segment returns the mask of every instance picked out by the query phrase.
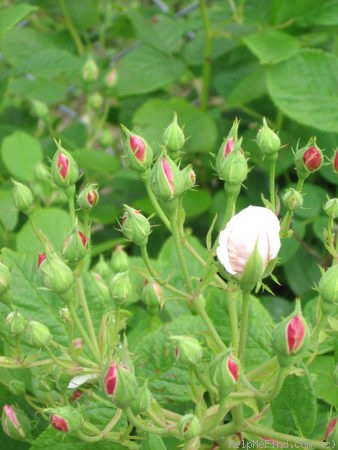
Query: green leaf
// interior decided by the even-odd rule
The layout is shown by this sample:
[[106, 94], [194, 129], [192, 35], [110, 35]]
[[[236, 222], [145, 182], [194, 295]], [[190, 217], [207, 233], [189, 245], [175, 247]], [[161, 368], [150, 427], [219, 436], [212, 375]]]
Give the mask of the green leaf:
[[[189, 66], [195, 66], [202, 65], [204, 60], [204, 55], [205, 35], [204, 31], [200, 31], [196, 33], [196, 34], [192, 40], [191, 40], [185, 45], [183, 54], [185, 60]], [[213, 40], [212, 51], [212, 55], [211, 59], [213, 60], [224, 54], [237, 47], [237, 43], [235, 39], [228, 39], [222, 36], [222, 37], [215, 36]]]
[[7, 169], [14, 178], [25, 181], [30, 181], [34, 179], [34, 168], [36, 164], [42, 161], [43, 157], [43, 153], [39, 141], [33, 137], [22, 131], [15, 131], [14, 133], [3, 139], [1, 150], [1, 157]]
[[2, 9], [0, 17], [0, 35], [6, 31], [12, 28], [19, 22], [25, 18], [25, 17], [33, 12], [38, 10], [38, 8], [34, 6], [24, 3], [16, 4], [4, 9]]
[[267, 84], [272, 100], [283, 113], [292, 119], [309, 126], [325, 131], [337, 132], [338, 114], [338, 99], [337, 95], [338, 73], [338, 58], [333, 55], [319, 51], [313, 50], [302, 50], [295, 56], [283, 62], [268, 69], [267, 74]]
[[334, 382], [333, 377], [333, 373], [336, 363], [334, 357], [330, 355], [324, 355], [322, 356], [318, 356], [313, 360], [309, 366], [309, 370], [313, 378], [313, 381], [316, 394], [318, 398], [338, 409], [338, 386]]
[[300, 47], [300, 43], [298, 39], [288, 34], [278, 30], [267, 28], [259, 32], [251, 34], [243, 38], [244, 43], [259, 60], [263, 64], [274, 64], [285, 60], [295, 55], [298, 51]]
[[[60, 251], [68, 234], [71, 230], [71, 222], [69, 214], [61, 209], [53, 208], [35, 209], [31, 215], [32, 221], [34, 221], [38, 228], [48, 237], [56, 251]], [[17, 235], [17, 247], [18, 251], [37, 254], [44, 251], [44, 247], [38, 239], [35, 234], [30, 223], [26, 222], [24, 226], [20, 230]]]
[[189, 219], [199, 215], [209, 210], [212, 200], [209, 191], [201, 189], [196, 190], [190, 190], [185, 193], [183, 199], [183, 203], [187, 219]]
[[100, 3], [95, 0], [72, 0], [71, 2], [67, 2], [67, 9], [73, 23], [77, 30], [83, 30], [88, 29], [94, 26], [99, 19], [100, 15], [99, 7], [100, 9]]
[[281, 248], [278, 254], [278, 257], [280, 264], [285, 265], [289, 260], [293, 258], [299, 248], [301, 244], [301, 239], [303, 239], [306, 231], [306, 227], [304, 223], [296, 220], [292, 222], [291, 228], [296, 232], [293, 236], [282, 240], [281, 244]]
[[261, 67], [257, 66], [247, 75], [242, 78], [235, 84], [233, 89], [230, 92], [228, 98], [228, 102], [231, 107], [248, 103], [261, 97], [265, 94], [266, 90], [265, 70]]
[[295, 211], [295, 216], [307, 219], [312, 218], [316, 220], [318, 215], [322, 212], [322, 208], [327, 198], [327, 190], [318, 185], [315, 185], [311, 183], [305, 183], [303, 191], [304, 195], [304, 202], [302, 208]]
[[48, 105], [52, 105], [60, 102], [65, 99], [66, 95], [66, 85], [60, 82], [55, 80], [43, 79], [42, 78], [28, 79], [24, 77], [19, 77], [11, 81], [10, 88], [10, 92], [15, 95], [21, 96], [28, 99], [33, 100], [40, 100]]
[[167, 450], [167, 447], [165, 446], [161, 437], [157, 435], [152, 434], [148, 434], [146, 440], [142, 441], [141, 450]]
[[4, 226], [8, 231], [13, 231], [17, 225], [18, 219], [18, 212], [14, 205], [12, 193], [10, 190], [0, 189], [0, 220]]
[[155, 150], [159, 151], [162, 140], [162, 135], [164, 130], [171, 122], [173, 118], [173, 112], [177, 113], [179, 126], [184, 127], [184, 134], [187, 139], [183, 148], [184, 152], [204, 153], [213, 150], [217, 139], [217, 130], [214, 122], [207, 114], [202, 112], [183, 99], [174, 98], [169, 100], [152, 99], [146, 102], [134, 113], [133, 120], [133, 129], [144, 137]]
[[279, 432], [306, 436], [312, 431], [316, 423], [317, 407], [315, 392], [310, 374], [304, 366], [304, 376], [300, 376], [292, 375], [288, 376], [284, 382], [281, 392], [276, 399], [272, 401], [271, 406], [273, 417], [273, 426], [274, 430]]
[[118, 96], [138, 95], [154, 91], [178, 80], [184, 69], [184, 65], [179, 59], [161, 52], [151, 47], [142, 45], [131, 52], [122, 60], [118, 70], [119, 75], [117, 87]]
[[72, 151], [72, 155], [80, 166], [84, 169], [88, 177], [93, 173], [96, 177], [100, 174], [109, 175], [113, 174], [120, 167], [120, 163], [118, 158], [111, 155], [103, 151], [84, 149], [73, 152]]

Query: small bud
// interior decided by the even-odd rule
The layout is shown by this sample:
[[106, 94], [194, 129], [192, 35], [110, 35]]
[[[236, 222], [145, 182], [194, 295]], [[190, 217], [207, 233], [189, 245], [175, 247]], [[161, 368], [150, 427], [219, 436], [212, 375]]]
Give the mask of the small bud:
[[37, 321], [30, 321], [27, 326], [25, 330], [26, 334], [27, 342], [34, 347], [39, 348], [43, 347], [49, 343], [52, 337], [50, 332], [47, 326]]
[[185, 190], [187, 190], [193, 188], [195, 184], [196, 180], [196, 175], [193, 169], [191, 164], [190, 164], [184, 168], [181, 172], [183, 178], [183, 182]]
[[324, 206], [324, 210], [328, 217], [329, 217], [334, 220], [338, 218], [338, 198], [332, 198], [327, 201]]
[[11, 438], [16, 440], [25, 441], [31, 437], [31, 426], [30, 421], [25, 412], [11, 405], [4, 405], [2, 415], [2, 427], [5, 434]]
[[106, 303], [110, 301], [110, 297], [109, 290], [103, 278], [99, 273], [92, 271], [92, 275], [94, 278], [96, 284], [103, 298]]
[[105, 78], [105, 83], [106, 87], [111, 89], [112, 88], [116, 86], [118, 77], [118, 73], [116, 69], [114, 68], [107, 73], [107, 74]]
[[163, 136], [163, 141], [169, 154], [171, 158], [175, 159], [179, 156], [179, 152], [183, 147], [185, 142], [185, 138], [184, 133], [182, 129], [178, 124], [177, 119], [177, 115], [178, 114], [174, 113], [174, 117], [171, 123], [165, 130]]
[[312, 137], [306, 145], [306, 146], [300, 149], [297, 149], [295, 156], [295, 163], [298, 176], [301, 179], [306, 179], [310, 174], [315, 172], [319, 170], [323, 163], [323, 155], [321, 151], [316, 144], [316, 138]]
[[141, 294], [141, 298], [145, 305], [149, 308], [151, 312], [156, 313], [158, 309], [163, 303], [163, 298], [162, 300], [163, 295], [162, 290], [159, 284], [153, 281], [145, 280], [143, 288]]
[[224, 353], [216, 356], [212, 362], [209, 367], [209, 374], [211, 381], [215, 387], [219, 390], [219, 394], [222, 398], [230, 394], [229, 393], [233, 391], [238, 382], [239, 378], [239, 362], [236, 357], [232, 355], [230, 351]]
[[72, 342], [71, 351], [72, 355], [78, 356], [82, 354], [83, 352], [84, 346], [82, 338], [75, 338]]
[[105, 260], [103, 255], [101, 254], [99, 258], [99, 260], [96, 264], [93, 269], [94, 272], [98, 274], [104, 279], [105, 279], [110, 276], [111, 272], [111, 270], [108, 264]]
[[337, 148], [334, 153], [333, 155], [332, 162], [333, 169], [335, 173], [338, 173], [338, 148]]
[[100, 109], [103, 103], [103, 99], [100, 93], [98, 92], [94, 92], [96, 93], [91, 94], [88, 99], [88, 104], [89, 102], [90, 107], [96, 110]]
[[100, 135], [100, 143], [103, 147], [107, 148], [112, 146], [114, 142], [114, 138], [111, 130], [109, 129], [103, 129]]
[[46, 257], [42, 256], [45, 254], [39, 255], [38, 268], [40, 277], [43, 285], [47, 288], [51, 290], [60, 295], [61, 298], [66, 302], [70, 301], [72, 297], [72, 288], [74, 280], [73, 273], [71, 269], [65, 264], [59, 256], [54, 253], [49, 253]]
[[35, 177], [38, 181], [45, 182], [49, 182], [50, 180], [50, 172], [47, 166], [44, 164], [40, 162], [34, 166], [34, 171]]
[[127, 272], [117, 272], [112, 278], [109, 285], [109, 289], [110, 295], [113, 301], [116, 305], [121, 306], [126, 304], [132, 292], [132, 286]]
[[139, 387], [136, 397], [133, 401], [130, 406], [132, 410], [135, 415], [143, 414], [148, 411], [151, 405], [152, 397], [152, 395], [148, 387], [147, 382], [140, 388]]
[[10, 379], [8, 386], [10, 392], [14, 395], [19, 396], [23, 396], [26, 392], [26, 387], [24, 383], [21, 380], [15, 379], [11, 380]]
[[55, 184], [61, 187], [65, 188], [74, 185], [79, 178], [79, 174], [78, 167], [74, 159], [69, 152], [62, 148], [61, 144], [58, 142], [58, 148], [56, 152], [53, 157], [51, 164], [51, 177]]
[[22, 314], [20, 314], [17, 310], [9, 313], [5, 321], [5, 325], [9, 331], [13, 336], [17, 337], [21, 336], [24, 332], [27, 324], [27, 321]]
[[30, 189], [26, 186], [25, 185], [14, 180], [12, 180], [13, 184], [14, 184], [13, 193], [13, 199], [16, 209], [25, 213], [28, 213], [31, 208], [33, 204], [33, 195]]
[[181, 435], [184, 439], [189, 440], [199, 435], [201, 431], [201, 426], [199, 420], [195, 415], [191, 414], [185, 414], [180, 421], [179, 426], [179, 430]]
[[175, 341], [177, 346], [175, 352], [177, 360], [186, 365], [197, 365], [201, 360], [203, 355], [203, 351], [201, 346], [197, 339], [189, 336], [173, 336], [170, 338]]
[[142, 173], [151, 166], [153, 159], [153, 152], [150, 146], [145, 139], [133, 133], [124, 126], [120, 125], [125, 136], [125, 139], [123, 145], [124, 151], [124, 155], [126, 159], [128, 165], [131, 169]]
[[75, 265], [82, 259], [86, 256], [88, 249], [88, 240], [86, 236], [79, 230], [76, 229], [70, 233], [66, 239], [63, 247], [62, 254], [65, 259], [73, 266]]
[[164, 152], [158, 158], [153, 167], [151, 172], [150, 179], [151, 187], [153, 192], [157, 198], [163, 201], [171, 200], [182, 195], [185, 189], [184, 182], [184, 178], [179, 168], [173, 160], [168, 157]]
[[265, 118], [263, 118], [263, 125], [260, 129], [257, 134], [257, 142], [261, 152], [269, 160], [276, 160], [278, 157], [278, 152], [281, 146], [281, 142], [279, 136], [271, 129], [268, 126]]
[[279, 362], [282, 367], [286, 367], [292, 364], [301, 358], [308, 346], [310, 333], [306, 322], [301, 311], [300, 302], [297, 300], [295, 311], [279, 323], [272, 332], [272, 345], [277, 355]]
[[121, 230], [127, 240], [134, 242], [137, 246], [144, 246], [148, 243], [148, 238], [151, 232], [150, 224], [147, 218], [144, 216], [137, 210], [126, 205], [124, 205], [125, 212], [122, 218], [121, 225]]
[[116, 407], [124, 409], [128, 407], [132, 403], [136, 396], [138, 391], [138, 387], [136, 379], [132, 371], [129, 370], [125, 365], [112, 362], [105, 374], [104, 379], [105, 392], [112, 400]]
[[32, 111], [35, 116], [40, 119], [44, 119], [48, 117], [49, 114], [49, 110], [47, 104], [38, 100], [33, 99], [32, 102]]
[[81, 415], [77, 409], [67, 406], [54, 409], [50, 417], [50, 422], [53, 427], [57, 430], [64, 433], [75, 433], [80, 430], [83, 420]]
[[288, 188], [283, 194], [282, 196], [282, 200], [284, 205], [287, 210], [291, 210], [292, 211], [301, 208], [303, 204], [303, 195], [298, 191], [292, 188]]
[[80, 390], [76, 390], [75, 392], [74, 390], [73, 396], [72, 394], [71, 400], [74, 402], [83, 395], [83, 392]]
[[325, 440], [329, 442], [330, 443], [330, 447], [328, 448], [334, 448], [338, 442], [338, 416], [337, 416], [330, 421], [326, 429], [325, 436]]
[[89, 211], [95, 206], [96, 206], [99, 200], [98, 185], [96, 184], [90, 184], [80, 192], [77, 198], [77, 203], [80, 208], [84, 211]]
[[64, 323], [68, 325], [73, 324], [73, 321], [69, 310], [68, 307], [62, 307], [64, 308], [60, 308], [58, 312], [59, 316]]
[[236, 118], [226, 138], [224, 138], [223, 142], [220, 147], [217, 153], [216, 158], [216, 169], [218, 176], [222, 179], [223, 166], [227, 157], [234, 149], [235, 143], [239, 142], [238, 141], [238, 132], [239, 122]]
[[114, 250], [112, 254], [111, 261], [111, 266], [114, 272], [126, 272], [129, 268], [129, 259], [127, 254], [124, 249], [124, 246], [120, 245], [117, 245]]
[[328, 270], [323, 273], [321, 278], [319, 282], [318, 289], [321, 299], [320, 305], [322, 310], [324, 314], [335, 315], [338, 311], [338, 264], [331, 266]]
[[99, 70], [97, 65], [94, 59], [92, 58], [88, 58], [83, 67], [82, 72], [82, 76], [84, 81], [88, 82], [92, 82], [97, 80], [99, 75]]
[[7, 266], [4, 264], [0, 262], [0, 300], [1, 302], [1, 297], [8, 291], [10, 279], [10, 272]]

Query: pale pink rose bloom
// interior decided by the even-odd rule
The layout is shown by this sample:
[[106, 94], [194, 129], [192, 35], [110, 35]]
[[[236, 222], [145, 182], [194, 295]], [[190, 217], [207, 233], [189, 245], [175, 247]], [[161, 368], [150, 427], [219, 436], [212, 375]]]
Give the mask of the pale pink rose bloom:
[[263, 273], [270, 260], [276, 258], [281, 245], [279, 236], [280, 226], [278, 219], [272, 211], [263, 207], [249, 206], [231, 218], [224, 229], [220, 234], [219, 239], [219, 244], [216, 251], [217, 257], [228, 273], [235, 275], [243, 273], [246, 264], [254, 250], [257, 242], [257, 249], [263, 261]]

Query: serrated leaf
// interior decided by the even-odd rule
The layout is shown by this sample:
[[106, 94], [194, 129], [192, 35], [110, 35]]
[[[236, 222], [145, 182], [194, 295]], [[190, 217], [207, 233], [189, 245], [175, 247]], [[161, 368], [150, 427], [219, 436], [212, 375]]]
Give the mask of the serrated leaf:
[[117, 87], [118, 96], [136, 95], [143, 94], [154, 91], [167, 85], [179, 79], [184, 69], [184, 64], [177, 58], [168, 55], [148, 46], [142, 45], [130, 53], [122, 60], [118, 70], [119, 75]]
[[13, 5], [4, 9], [2, 9], [0, 17], [0, 35], [15, 26], [18, 22], [22, 20], [27, 16], [38, 9], [38, 8], [29, 4], [25, 3]]
[[95, 174], [97, 176], [100, 174], [109, 175], [113, 174], [121, 166], [118, 158], [111, 155], [103, 151], [84, 149], [73, 152], [72, 151], [72, 155], [80, 166], [85, 170], [87, 175], [89, 174], [87, 172]]
[[337, 92], [338, 76], [338, 58], [333, 55], [319, 51], [306, 49], [301, 51], [295, 56], [279, 64], [267, 69], [267, 83], [269, 92], [273, 101], [282, 112], [287, 116], [301, 123], [324, 131], [333, 132], [337, 132], [338, 114], [338, 96]]
[[19, 180], [30, 181], [34, 179], [34, 168], [36, 164], [42, 161], [43, 157], [42, 149], [39, 141], [26, 133], [22, 131], [15, 131], [14, 133], [4, 138], [1, 147], [1, 157], [7, 169], [11, 175]]
[[272, 401], [271, 406], [273, 417], [273, 424], [274, 430], [279, 432], [306, 436], [312, 431], [316, 423], [317, 411], [317, 405], [314, 387], [309, 373], [304, 365], [305, 375], [301, 376], [292, 375], [288, 376], [284, 382], [281, 392], [276, 399]]
[[313, 362], [309, 366], [309, 371], [313, 377], [313, 381], [316, 394], [317, 397], [322, 400], [336, 408], [338, 408], [338, 386], [334, 383], [333, 376], [333, 372], [336, 364], [334, 357], [330, 355], [322, 355], [316, 357]]

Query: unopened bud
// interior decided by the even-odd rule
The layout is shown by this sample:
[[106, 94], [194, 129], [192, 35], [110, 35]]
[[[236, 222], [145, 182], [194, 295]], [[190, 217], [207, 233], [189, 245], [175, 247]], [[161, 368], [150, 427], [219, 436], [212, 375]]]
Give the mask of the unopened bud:
[[184, 178], [179, 168], [176, 164], [170, 157], [164, 153], [159, 156], [152, 169], [150, 178], [151, 187], [155, 197], [163, 201], [169, 201], [182, 195], [185, 189], [184, 182]]
[[222, 354], [217, 355], [210, 365], [209, 368], [209, 375], [212, 383], [218, 390], [221, 397], [225, 397], [231, 392], [233, 391], [238, 382], [239, 378], [239, 362], [236, 357], [229, 351]]
[[61, 298], [66, 302], [70, 301], [72, 297], [72, 288], [74, 281], [73, 273], [71, 269], [65, 264], [59, 256], [54, 253], [50, 253], [41, 261], [43, 254], [39, 256], [38, 267], [40, 277], [43, 285], [47, 288], [51, 290], [60, 295]]
[[223, 167], [226, 159], [229, 154], [234, 150], [235, 144], [238, 140], [238, 132], [239, 122], [236, 118], [227, 136], [223, 141], [217, 153], [216, 158], [216, 170], [220, 178], [223, 179]]
[[88, 249], [88, 240], [86, 236], [79, 230], [75, 229], [74, 231], [69, 234], [65, 241], [62, 252], [63, 256], [70, 264], [70, 265], [74, 266], [82, 259], [86, 256]]
[[123, 145], [124, 151], [124, 155], [126, 159], [128, 165], [131, 169], [142, 173], [151, 166], [153, 158], [153, 152], [150, 146], [144, 138], [133, 133], [124, 126], [120, 125], [125, 136], [125, 139]]
[[99, 75], [99, 70], [97, 65], [94, 59], [92, 58], [88, 58], [83, 67], [82, 72], [82, 76], [84, 81], [88, 82], [92, 82], [97, 80]]
[[33, 113], [36, 117], [40, 119], [44, 119], [48, 117], [49, 111], [47, 104], [38, 100], [34, 99], [32, 101], [32, 109]]
[[269, 160], [276, 160], [278, 157], [278, 152], [281, 146], [281, 142], [279, 136], [271, 129], [268, 126], [265, 118], [263, 118], [263, 125], [260, 129], [257, 134], [257, 142], [261, 152]]
[[72, 343], [71, 352], [76, 356], [78, 356], [82, 354], [83, 352], [84, 346], [82, 338], [75, 338]]
[[103, 103], [103, 99], [100, 93], [99, 92], [95, 92], [89, 96], [88, 102], [91, 108], [95, 109], [96, 110], [100, 109]]
[[282, 200], [284, 205], [287, 210], [291, 210], [292, 211], [301, 208], [303, 204], [303, 195], [298, 191], [292, 188], [288, 188], [284, 193], [282, 196]]
[[179, 430], [181, 435], [184, 439], [189, 440], [199, 435], [201, 431], [201, 427], [199, 419], [194, 415], [192, 414], [185, 414], [180, 421], [179, 426]]
[[338, 198], [332, 198], [327, 201], [324, 206], [324, 210], [328, 217], [329, 217], [334, 220], [338, 218]]
[[24, 383], [21, 380], [15, 379], [11, 380], [10, 379], [8, 386], [9, 390], [13, 395], [20, 396], [24, 395], [26, 392], [26, 387]]
[[60, 308], [58, 312], [59, 316], [64, 323], [68, 325], [72, 324], [73, 322], [70, 312], [68, 308], [69, 307], [62, 307], [64, 308]]
[[193, 169], [191, 164], [190, 164], [184, 168], [181, 172], [183, 179], [184, 188], [187, 190], [193, 188], [195, 185], [196, 179], [196, 175]]
[[58, 142], [58, 148], [56, 152], [53, 157], [51, 164], [51, 177], [55, 184], [61, 187], [65, 188], [74, 185], [79, 178], [79, 174], [78, 167], [74, 159], [69, 152], [62, 148], [61, 144]]
[[5, 321], [5, 325], [9, 331], [13, 336], [17, 337], [21, 336], [24, 332], [27, 324], [27, 320], [25, 319], [23, 315], [16, 310], [9, 313]]
[[163, 295], [162, 290], [159, 284], [154, 281], [145, 280], [145, 282], [141, 293], [141, 297], [144, 304], [148, 307], [151, 312], [156, 313], [160, 305], [161, 307], [163, 303]]
[[[7, 291], [8, 291], [10, 279], [10, 272], [7, 266], [4, 264], [0, 262], [0, 301], [2, 301], [2, 298]], [[4, 302], [7, 303], [6, 298]]]
[[95, 265], [93, 269], [93, 270], [95, 273], [100, 275], [103, 279], [106, 279], [111, 274], [111, 270], [103, 255], [101, 254], [99, 258], [99, 260]]
[[174, 113], [174, 117], [171, 123], [165, 130], [163, 136], [163, 141], [169, 154], [171, 158], [175, 159], [179, 156], [179, 152], [183, 147], [185, 142], [185, 138], [184, 133], [182, 129], [178, 124], [177, 119], [177, 115], [178, 114]]
[[109, 289], [110, 295], [113, 301], [116, 305], [121, 306], [127, 303], [130, 296], [132, 292], [132, 286], [127, 272], [117, 272], [112, 278], [109, 285]]
[[332, 161], [332, 165], [334, 172], [338, 174], [338, 148], [337, 148], [334, 153], [333, 156]]
[[117, 69], [113, 68], [107, 74], [105, 78], [105, 83], [107, 87], [111, 89], [112, 88], [117, 85], [118, 74]]
[[112, 254], [111, 261], [111, 266], [114, 272], [126, 272], [129, 268], [129, 258], [122, 245], [117, 245], [114, 250]]
[[197, 365], [201, 360], [203, 355], [203, 351], [201, 346], [197, 339], [189, 336], [172, 336], [171, 339], [175, 341], [176, 345], [176, 352], [175, 350], [176, 357], [182, 364], [189, 365]]
[[338, 441], [338, 416], [332, 419], [329, 423], [326, 429], [325, 436], [325, 440], [330, 444], [329, 448], [333, 448], [337, 445]]
[[125, 409], [132, 403], [136, 396], [138, 391], [138, 387], [136, 379], [133, 372], [126, 367], [125, 365], [112, 362], [110, 366], [106, 372], [104, 377], [104, 381], [105, 391], [108, 397], [110, 397], [115, 405], [119, 408]]
[[148, 243], [148, 238], [151, 232], [150, 224], [147, 218], [144, 216], [137, 210], [126, 205], [124, 205], [125, 212], [122, 218], [121, 225], [121, 230], [127, 240], [134, 242], [137, 246], [144, 246]]
[[53, 409], [50, 418], [50, 422], [53, 427], [57, 430], [64, 433], [71, 433], [69, 434], [76, 433], [81, 428], [83, 420], [81, 415], [77, 409], [68, 406], [64, 406], [59, 408]]
[[25, 330], [26, 334], [27, 342], [34, 347], [39, 348], [43, 347], [49, 343], [52, 337], [50, 332], [47, 326], [40, 322], [36, 321], [30, 321], [27, 326]]
[[97, 184], [90, 184], [80, 192], [77, 198], [77, 203], [80, 208], [85, 211], [89, 211], [95, 206], [96, 206], [99, 200], [99, 194], [98, 190], [99, 188]]
[[322, 274], [322, 276], [319, 282], [318, 289], [321, 299], [320, 305], [322, 310], [324, 314], [328, 314], [333, 315], [338, 312], [338, 265], [335, 264]]
[[31, 438], [31, 426], [30, 421], [25, 412], [12, 405], [4, 405], [2, 415], [2, 427], [5, 434], [11, 438], [16, 440], [25, 441]]
[[13, 184], [14, 184], [13, 193], [13, 199], [16, 209], [25, 213], [28, 213], [31, 208], [33, 204], [33, 195], [30, 189], [26, 186], [25, 185], [14, 180], [12, 180]]
[[34, 173], [37, 180], [44, 182], [48, 181], [49, 183], [50, 177], [50, 172], [47, 166], [41, 162], [38, 162], [34, 167]]
[[141, 387], [139, 388], [135, 398], [132, 402], [130, 406], [132, 410], [135, 415], [143, 414], [148, 411], [151, 405], [152, 397], [152, 395], [148, 387], [147, 383], [146, 383]]
[[322, 152], [316, 144], [316, 138], [312, 137], [306, 145], [306, 146], [302, 148], [297, 150], [295, 156], [295, 161], [297, 173], [299, 178], [303, 179], [307, 178], [310, 174], [315, 172], [319, 170], [323, 163], [323, 156]]

